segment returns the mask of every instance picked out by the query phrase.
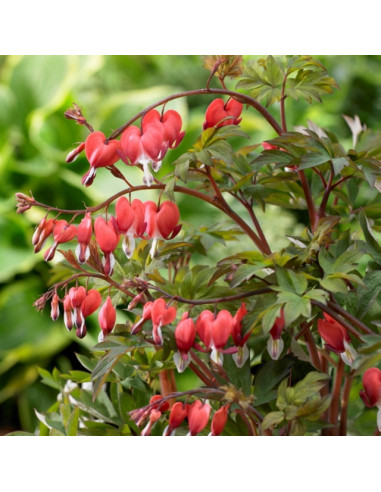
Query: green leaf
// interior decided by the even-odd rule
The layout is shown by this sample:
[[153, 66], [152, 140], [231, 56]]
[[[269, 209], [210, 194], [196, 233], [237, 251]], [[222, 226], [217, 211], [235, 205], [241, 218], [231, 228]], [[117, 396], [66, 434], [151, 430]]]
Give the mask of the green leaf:
[[271, 427], [275, 427], [284, 421], [284, 413], [280, 411], [274, 411], [269, 413], [264, 417], [264, 418], [261, 424], [261, 428], [262, 430], [266, 430], [270, 428]]
[[312, 153], [308, 153], [308, 154], [303, 155], [298, 166], [298, 170], [301, 170], [310, 168], [318, 166], [324, 164], [329, 161], [331, 157], [327, 154]]
[[341, 172], [343, 168], [349, 165], [348, 158], [344, 157], [337, 157], [339, 158], [334, 158], [331, 160], [334, 170], [334, 174], [337, 175]]
[[246, 396], [251, 394], [251, 378], [250, 363], [248, 359], [241, 369], [237, 367], [232, 357], [230, 356], [225, 356], [223, 365], [226, 372], [229, 378], [229, 380], [238, 390], [241, 389]]
[[378, 243], [373, 234], [366, 216], [364, 210], [360, 210], [360, 212], [358, 216], [359, 218], [360, 225], [362, 229], [365, 239], [367, 246], [367, 251], [380, 266], [381, 264], [381, 247]]
[[66, 427], [67, 435], [70, 436], [76, 436], [77, 434], [78, 425], [79, 421], [79, 411], [78, 407], [75, 407], [70, 416]]
[[255, 61], [250, 61], [246, 66], [244, 70], [243, 76], [237, 84], [237, 88], [241, 88], [248, 89], [252, 97], [261, 101], [265, 100], [266, 107], [280, 100], [282, 94], [283, 74], [280, 64], [277, 59], [269, 55], [266, 59], [262, 59]]
[[377, 270], [369, 273], [362, 279], [365, 285], [364, 287], [359, 287], [357, 293], [357, 309], [356, 314], [361, 318], [365, 316], [371, 308], [374, 302], [378, 299], [381, 292], [381, 270]]
[[294, 357], [286, 356], [276, 361], [268, 361], [258, 372], [254, 378], [254, 384], [255, 406], [261, 405], [270, 401], [275, 400], [277, 394], [276, 385], [288, 375], [295, 361]]
[[341, 293], [346, 294], [348, 293], [348, 289], [347, 285], [344, 280], [329, 275], [320, 280], [320, 283], [321, 287], [322, 287], [328, 291], [335, 293]]
[[300, 316], [307, 318], [311, 317], [311, 305], [310, 300], [306, 297], [302, 297], [298, 295], [291, 292], [279, 292], [277, 302], [280, 304], [284, 304], [284, 314], [286, 326], [290, 325], [294, 321]]

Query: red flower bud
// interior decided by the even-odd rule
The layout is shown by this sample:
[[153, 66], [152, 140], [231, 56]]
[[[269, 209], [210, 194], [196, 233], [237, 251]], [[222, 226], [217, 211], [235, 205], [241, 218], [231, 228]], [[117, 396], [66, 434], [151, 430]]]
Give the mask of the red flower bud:
[[100, 326], [102, 333], [99, 340], [103, 340], [105, 336], [106, 336], [111, 332], [114, 327], [116, 320], [116, 311], [112, 303], [110, 296], [108, 296], [105, 302], [100, 310], [98, 318]]
[[367, 407], [378, 407], [377, 420], [377, 425], [380, 432], [381, 432], [381, 372], [377, 367], [373, 367], [366, 370], [363, 376], [363, 382], [364, 390], [360, 391], [360, 396]]
[[227, 421], [229, 405], [225, 405], [222, 407], [217, 411], [215, 413], [212, 420], [211, 427], [211, 433], [210, 435], [214, 436], [218, 436], [222, 433]]
[[187, 353], [193, 345], [196, 335], [196, 328], [194, 323], [192, 319], [188, 317], [188, 312], [185, 312], [183, 315], [181, 320], [177, 326], [175, 330], [175, 338], [177, 346], [180, 352], [187, 357]]
[[188, 413], [188, 423], [191, 436], [195, 436], [205, 428], [208, 423], [210, 413], [211, 409], [210, 405], [207, 403], [203, 404], [200, 400], [196, 400], [189, 408]]
[[175, 339], [179, 352], [174, 353], [174, 361], [179, 372], [183, 372], [188, 365], [190, 361], [190, 357], [188, 355], [189, 350], [191, 349], [194, 343], [196, 335], [196, 328], [194, 323], [192, 319], [188, 317], [188, 312], [185, 312], [175, 330]]
[[46, 218], [43, 218], [36, 229], [32, 239], [32, 242], [34, 246], [34, 252], [36, 253], [40, 251], [44, 245], [48, 237], [52, 234], [55, 222], [53, 219], [46, 220]]
[[82, 142], [73, 150], [67, 155], [66, 159], [66, 163], [70, 163], [75, 161], [80, 154], [85, 148], [85, 142]]
[[51, 317], [53, 321], [56, 321], [58, 319], [59, 315], [59, 302], [60, 300], [56, 292], [53, 296], [51, 304]]
[[119, 241], [119, 236], [115, 230], [113, 226], [111, 221], [107, 222], [105, 220], [103, 217], [97, 217], [94, 224], [95, 236], [98, 243], [101, 249], [105, 256], [103, 264], [104, 268], [104, 273], [107, 275], [111, 275], [113, 271], [114, 261], [115, 263], [114, 257], [112, 253], [116, 248]]
[[363, 376], [363, 384], [364, 390], [360, 391], [360, 395], [362, 399], [367, 407], [372, 407], [381, 405], [381, 370], [375, 367], [373, 367], [366, 370]]
[[162, 435], [167, 436], [173, 435], [174, 430], [179, 427], [187, 416], [188, 412], [189, 405], [185, 404], [181, 402], [175, 402], [172, 407], [169, 418], [169, 424]]

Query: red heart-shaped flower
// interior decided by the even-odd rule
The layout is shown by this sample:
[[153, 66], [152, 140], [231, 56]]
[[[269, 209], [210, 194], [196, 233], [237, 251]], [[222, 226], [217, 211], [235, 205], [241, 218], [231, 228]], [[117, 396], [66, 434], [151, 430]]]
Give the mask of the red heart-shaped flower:
[[85, 144], [85, 148], [86, 156], [92, 167], [96, 168], [110, 166], [119, 160], [119, 155], [116, 151], [120, 149], [120, 142], [117, 140], [111, 140], [107, 142], [105, 135], [101, 132], [97, 131], [90, 134], [87, 138]]

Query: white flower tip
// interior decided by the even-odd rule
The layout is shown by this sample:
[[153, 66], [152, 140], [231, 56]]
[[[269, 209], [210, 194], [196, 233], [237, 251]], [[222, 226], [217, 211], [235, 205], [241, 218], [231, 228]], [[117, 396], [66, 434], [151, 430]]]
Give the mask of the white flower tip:
[[268, 352], [270, 356], [273, 360], [278, 360], [283, 350], [284, 346], [284, 342], [283, 342], [282, 338], [278, 339], [273, 339], [270, 335], [267, 345]]

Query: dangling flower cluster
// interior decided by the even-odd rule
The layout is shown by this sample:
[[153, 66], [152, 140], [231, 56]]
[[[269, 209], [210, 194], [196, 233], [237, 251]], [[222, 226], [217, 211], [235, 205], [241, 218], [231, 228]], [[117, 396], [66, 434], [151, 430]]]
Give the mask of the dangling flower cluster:
[[160, 418], [163, 412], [168, 411], [170, 407], [169, 402], [163, 399], [162, 395], [158, 394], [151, 397], [148, 405], [144, 407], [136, 409], [130, 412], [131, 419], [136, 422], [137, 426], [141, 426], [144, 422], [148, 420], [147, 424], [140, 434], [143, 436], [150, 436], [152, 429], [156, 423]]
[[121, 148], [118, 152], [121, 159], [128, 165], [142, 164], [144, 173], [143, 183], [150, 187], [154, 179], [149, 170], [149, 165], [151, 162], [152, 168], [155, 172], [160, 169], [162, 160], [168, 149], [176, 148], [181, 142], [186, 132], [181, 132], [182, 121], [180, 116], [175, 110], [169, 110], [161, 115], [157, 110], [153, 109], [146, 113], [142, 119], [141, 129], [135, 126], [130, 126], [126, 128], [122, 134], [120, 142]]
[[[168, 423], [163, 432], [163, 436], [174, 436], [177, 430], [187, 418], [189, 432], [187, 436], [195, 436], [204, 430], [208, 424], [212, 408], [208, 401], [195, 400], [192, 404], [177, 401], [172, 406], [169, 414]], [[149, 436], [153, 427], [165, 411], [169, 410], [169, 405], [167, 401], [163, 399], [161, 395], [153, 395], [148, 406], [131, 412], [131, 417], [139, 427], [145, 422], [147, 422], [141, 433], [142, 436]], [[211, 431], [208, 436], [219, 436], [223, 431], [228, 418], [229, 406], [228, 403], [215, 411], [211, 423]]]
[[357, 354], [354, 348], [350, 344], [351, 341], [346, 329], [342, 325], [324, 312], [324, 319], [318, 319], [318, 332], [326, 344], [326, 348], [340, 355], [345, 364], [352, 366]]
[[131, 333], [135, 334], [141, 331], [143, 323], [144, 323], [148, 320], [152, 320], [152, 330], [153, 340], [156, 345], [162, 345], [163, 343], [162, 327], [172, 322], [176, 317], [177, 311], [175, 307], [167, 305], [161, 297], [152, 302], [148, 302], [144, 305], [142, 317], [131, 329]]
[[56, 292], [53, 296], [51, 304], [51, 316], [54, 321], [58, 319], [59, 315], [59, 302], [63, 303], [64, 322], [66, 327], [69, 331], [75, 326], [76, 328], [76, 334], [79, 338], [83, 338], [86, 334], [85, 318], [92, 314], [99, 308], [102, 299], [100, 293], [94, 289], [87, 290], [82, 286], [70, 288], [68, 292], [61, 301]]
[[[150, 253], [153, 258], [156, 253], [157, 245], [159, 240], [173, 239], [181, 231], [181, 226], [178, 222], [180, 217], [177, 205], [173, 202], [165, 201], [158, 205], [152, 201], [142, 202], [136, 198], [131, 204], [124, 196], [119, 198], [116, 204], [116, 217], [111, 216], [108, 220], [99, 215], [94, 222], [94, 234], [99, 247], [103, 253], [103, 271], [105, 275], [111, 276], [113, 272], [115, 263], [114, 252], [119, 242], [121, 234], [123, 238], [123, 250], [129, 260], [134, 252], [136, 238], [143, 237], [153, 240]], [[45, 261], [51, 261], [54, 257], [57, 248], [60, 244], [65, 243], [77, 238], [78, 243], [75, 251], [79, 264], [86, 263], [90, 256], [90, 244], [93, 233], [91, 213], [86, 213], [79, 225], [70, 224], [65, 220], [59, 220], [43, 218], [37, 227], [32, 239], [35, 253], [40, 251], [49, 237], [53, 236], [54, 241], [52, 246], [45, 251], [44, 256]]]
[[67, 155], [66, 162], [73, 162], [84, 149], [91, 168], [82, 177], [82, 184], [89, 187], [93, 182], [98, 168], [112, 166], [120, 159], [129, 166], [140, 164], [143, 166], [144, 175], [143, 182], [150, 187], [154, 179], [149, 170], [149, 164], [152, 163], [152, 168], [155, 172], [160, 169], [162, 160], [166, 154], [167, 150], [176, 148], [181, 142], [185, 134], [181, 129], [182, 125], [182, 119], [178, 112], [170, 110], [160, 114], [155, 108], [145, 114], [141, 122], [141, 128], [131, 125], [124, 130], [119, 141], [115, 139], [106, 139], [104, 133], [97, 131], [91, 133], [85, 141]]
[[243, 104], [234, 99], [230, 99], [225, 103], [223, 99], [217, 98], [209, 105], [206, 111], [204, 124], [203, 125], [204, 130], [211, 127], [215, 127], [218, 128], [229, 125], [238, 125], [241, 121], [240, 116], [243, 108]]
[[[192, 347], [203, 352], [211, 352], [211, 360], [218, 365], [222, 365], [223, 361], [223, 354], [234, 354], [234, 359], [238, 367], [242, 367], [249, 355], [246, 343], [251, 333], [247, 333], [244, 337], [241, 333], [241, 322], [246, 310], [244, 302], [234, 317], [226, 310], [222, 310], [215, 316], [211, 311], [207, 310], [202, 311], [195, 322], [189, 317], [187, 312], [184, 313], [175, 330], [175, 339], [178, 350], [174, 355], [174, 361], [179, 372], [183, 372], [190, 362], [191, 358], [190, 351]], [[224, 348], [226, 345], [230, 336], [233, 338], [234, 346]], [[198, 336], [203, 346], [196, 342], [196, 336]]]
[[77, 231], [75, 224], [69, 225], [66, 220], [54, 220], [50, 219], [47, 222], [45, 218], [45, 226], [43, 226], [40, 236], [37, 232], [38, 227], [34, 235], [33, 244], [36, 239], [37, 243], [35, 245], [35, 252], [38, 252], [43, 245], [51, 233], [54, 239], [54, 243], [49, 249], [45, 251], [44, 256], [45, 261], [50, 261], [54, 258], [55, 254], [57, 248], [60, 244], [68, 242], [75, 238]]

